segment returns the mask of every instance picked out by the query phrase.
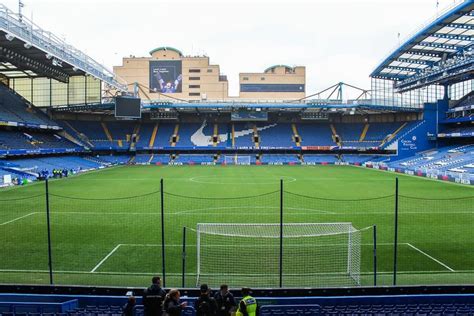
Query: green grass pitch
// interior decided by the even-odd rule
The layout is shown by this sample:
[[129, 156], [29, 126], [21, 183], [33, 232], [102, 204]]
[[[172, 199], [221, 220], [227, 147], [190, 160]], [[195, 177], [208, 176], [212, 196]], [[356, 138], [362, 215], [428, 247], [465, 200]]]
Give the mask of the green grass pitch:
[[[399, 176], [400, 186], [399, 215], [398, 284], [474, 284], [474, 189], [470, 187], [351, 166], [128, 166], [106, 169], [64, 179], [50, 181], [51, 232], [54, 284], [71, 284], [131, 286], [145, 286], [153, 274], [161, 274], [160, 178], [164, 179], [164, 196], [167, 287], [181, 285], [182, 257], [182, 227], [195, 228], [197, 223], [278, 223], [280, 214], [280, 179], [284, 180], [284, 222], [352, 222], [358, 229], [377, 224], [378, 238], [378, 285], [390, 285], [393, 279], [394, 199], [395, 178]], [[49, 280], [44, 182], [31, 185], [0, 190], [0, 283], [48, 284]], [[373, 280], [372, 229], [362, 233], [361, 281], [363, 285], [371, 285]], [[196, 286], [196, 234], [188, 229], [187, 243], [186, 286]], [[302, 270], [300, 279], [286, 277], [287, 286], [311, 286], [313, 275], [324, 271], [329, 267], [321, 267], [321, 271]], [[268, 286], [276, 286], [273, 267], [255, 264], [252, 269], [261, 279]], [[243, 255], [239, 247], [230, 248], [226, 262], [231, 266], [237, 256]], [[291, 258], [284, 258], [284, 273], [291, 274]], [[304, 250], [297, 256], [306, 256]]]

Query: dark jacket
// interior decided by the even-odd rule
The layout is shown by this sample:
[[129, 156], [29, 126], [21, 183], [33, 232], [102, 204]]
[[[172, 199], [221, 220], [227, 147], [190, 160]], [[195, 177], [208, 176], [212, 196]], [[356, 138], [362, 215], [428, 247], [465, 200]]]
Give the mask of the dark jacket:
[[163, 309], [162, 305], [166, 295], [166, 292], [159, 286], [154, 284], [147, 288], [144, 292], [143, 296], [144, 314], [146, 316], [161, 316], [163, 313]]
[[217, 305], [215, 299], [210, 297], [208, 294], [201, 294], [199, 298], [195, 301], [195, 304], [196, 316], [215, 316], [217, 311]]
[[233, 297], [232, 293], [228, 292], [223, 295], [219, 290], [215, 295], [214, 298], [216, 302], [218, 308], [217, 315], [220, 316], [230, 316], [231, 314], [231, 309], [236, 306], [236, 302], [234, 297]]
[[164, 302], [163, 305], [164, 315], [169, 316], [181, 316], [181, 312], [183, 308], [178, 301], [173, 299], [169, 297], [167, 297]]
[[134, 315], [133, 311], [135, 304], [128, 303], [123, 307], [123, 311], [122, 315], [125, 316], [132, 316]]

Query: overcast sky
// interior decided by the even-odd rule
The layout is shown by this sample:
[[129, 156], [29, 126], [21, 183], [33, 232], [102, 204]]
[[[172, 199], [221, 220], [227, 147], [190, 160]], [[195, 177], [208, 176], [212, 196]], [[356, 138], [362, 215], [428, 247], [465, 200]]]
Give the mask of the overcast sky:
[[[307, 95], [319, 91], [337, 82], [342, 81], [364, 88], [370, 88], [369, 73], [399, 43], [398, 32], [402, 40], [445, 8], [461, 1], [456, 0], [169, 0], [21, 0], [25, 3], [24, 15], [42, 27], [53, 32], [111, 69], [113, 65], [120, 65], [122, 56], [147, 56], [151, 49], [161, 46], [171, 46], [179, 49], [186, 55], [208, 55], [212, 64], [220, 64], [221, 72], [228, 76], [231, 95], [238, 95], [238, 72], [260, 72], [273, 64], [302, 65], [307, 67]], [[18, 0], [2, 0], [11, 9], [17, 12]]]

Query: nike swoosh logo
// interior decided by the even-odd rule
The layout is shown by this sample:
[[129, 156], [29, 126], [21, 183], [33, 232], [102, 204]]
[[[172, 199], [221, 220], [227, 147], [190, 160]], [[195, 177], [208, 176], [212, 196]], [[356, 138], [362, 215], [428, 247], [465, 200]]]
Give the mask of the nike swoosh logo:
[[[193, 133], [190, 138], [192, 143], [196, 146], [212, 146], [213, 144], [212, 139], [212, 135], [204, 135], [203, 129], [207, 126], [207, 122], [205, 120], [199, 129]], [[253, 129], [246, 129], [248, 130], [234, 131], [234, 138], [240, 137], [253, 134]], [[218, 134], [219, 143], [226, 143], [228, 138], [227, 132], [226, 134]], [[278, 124], [273, 124], [262, 127], [257, 127], [257, 131], [265, 130], [276, 126]]]

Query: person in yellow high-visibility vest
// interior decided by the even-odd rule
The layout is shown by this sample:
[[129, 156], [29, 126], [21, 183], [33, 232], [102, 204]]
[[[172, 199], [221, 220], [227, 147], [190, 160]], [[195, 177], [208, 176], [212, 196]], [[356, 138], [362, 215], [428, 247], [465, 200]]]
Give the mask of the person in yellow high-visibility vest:
[[241, 293], [242, 294], [242, 298], [238, 306], [238, 308], [236, 312], [236, 316], [256, 316], [257, 314], [257, 310], [258, 308], [256, 299], [251, 296], [250, 297], [251, 292], [250, 288], [242, 288]]

